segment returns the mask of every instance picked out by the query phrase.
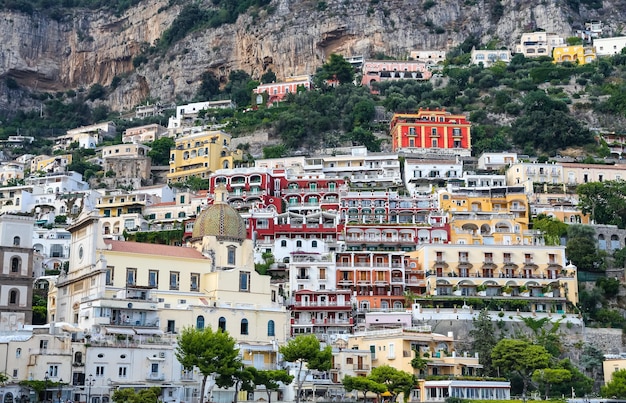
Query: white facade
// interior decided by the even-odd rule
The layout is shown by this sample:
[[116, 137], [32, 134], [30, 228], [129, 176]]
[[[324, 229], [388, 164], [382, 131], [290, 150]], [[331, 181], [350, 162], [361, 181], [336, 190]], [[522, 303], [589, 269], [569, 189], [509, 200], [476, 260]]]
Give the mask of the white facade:
[[565, 45], [565, 39], [558, 34], [540, 31], [537, 32], [523, 33], [520, 39], [520, 43], [516, 46], [516, 53], [521, 53], [526, 57], [534, 57], [545, 56], [552, 57], [552, 49], [557, 46]]
[[512, 58], [512, 52], [508, 50], [481, 50], [471, 49], [471, 63], [477, 65], [482, 63], [484, 67], [491, 67], [495, 63], [499, 61], [509, 64]]
[[518, 161], [517, 153], [501, 152], [485, 152], [478, 157], [477, 165], [477, 169], [482, 170], [496, 170], [506, 168], [512, 164], [517, 163]]
[[19, 180], [24, 178], [24, 165], [20, 163], [16, 162], [10, 162], [6, 163], [0, 164], [0, 185], [6, 186], [10, 181], [14, 181]]
[[619, 36], [621, 37], [601, 38], [596, 38], [592, 41], [595, 48], [597, 56], [611, 56], [620, 53], [625, 46], [626, 48], [626, 36]]
[[411, 195], [418, 193], [427, 193], [431, 192], [432, 188], [442, 182], [446, 183], [451, 180], [461, 180], [463, 172], [463, 165], [461, 161], [457, 159], [443, 160], [417, 159], [406, 158], [404, 165], [404, 176], [405, 186]]
[[169, 118], [168, 129], [177, 129], [182, 127], [186, 124], [185, 120], [189, 120], [191, 121], [186, 123], [191, 123], [201, 110], [213, 109], [218, 108], [223, 109], [234, 108], [235, 106], [233, 102], [229, 100], [222, 101], [208, 101], [200, 102], [177, 106], [176, 109], [176, 115]]

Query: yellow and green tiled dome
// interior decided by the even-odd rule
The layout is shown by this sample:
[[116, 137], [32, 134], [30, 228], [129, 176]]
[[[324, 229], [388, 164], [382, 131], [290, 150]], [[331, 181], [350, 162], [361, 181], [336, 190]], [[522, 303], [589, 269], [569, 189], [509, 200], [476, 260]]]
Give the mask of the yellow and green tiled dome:
[[243, 241], [246, 237], [246, 229], [244, 220], [234, 208], [220, 200], [216, 191], [216, 203], [199, 213], [193, 227], [192, 238], [201, 238], [205, 236], [214, 236], [220, 238], [232, 239]]

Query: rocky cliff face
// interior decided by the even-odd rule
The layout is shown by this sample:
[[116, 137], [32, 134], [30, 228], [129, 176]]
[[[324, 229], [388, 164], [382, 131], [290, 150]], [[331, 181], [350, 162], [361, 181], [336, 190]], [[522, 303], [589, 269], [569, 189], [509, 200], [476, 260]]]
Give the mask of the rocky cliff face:
[[[36, 14], [31, 16], [12, 12], [0, 12], [0, 76], [14, 78], [22, 89], [52, 92], [86, 88], [96, 83], [108, 86], [115, 76], [123, 77], [122, 82], [109, 96], [106, 102], [113, 110], [128, 110], [147, 100], [166, 102], [189, 99], [195, 92], [203, 72], [211, 70], [224, 80], [232, 69], [243, 69], [256, 78], [270, 67], [280, 79], [293, 75], [313, 73], [331, 53], [372, 57], [378, 53], [405, 59], [411, 50], [428, 49], [448, 49], [460, 43], [472, 33], [486, 42], [494, 38], [511, 49], [523, 31], [540, 28], [568, 36], [586, 20], [601, 19], [608, 33], [618, 35], [626, 18], [626, 0], [605, 0], [601, 10], [587, 10], [582, 6], [577, 14], [562, 0], [433, 0], [408, 0], [272, 0], [270, 10], [239, 17], [236, 24], [193, 33], [173, 46], [165, 55], [157, 56], [135, 69], [131, 60], [146, 46], [153, 44], [172, 23], [180, 10], [180, 6], [167, 7], [167, 0], [147, 0], [120, 16], [86, 10], [75, 10], [60, 22]], [[36, 105], [21, 91], [8, 88], [4, 79], [0, 85], [0, 110]]]

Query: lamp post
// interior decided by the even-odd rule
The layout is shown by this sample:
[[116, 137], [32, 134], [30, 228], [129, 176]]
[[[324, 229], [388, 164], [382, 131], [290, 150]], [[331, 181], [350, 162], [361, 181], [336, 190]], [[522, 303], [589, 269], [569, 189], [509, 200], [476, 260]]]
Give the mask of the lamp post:
[[91, 389], [95, 382], [95, 379], [94, 379], [92, 374], [90, 374], [86, 380], [86, 385], [88, 386], [87, 403], [90, 403]]
[[43, 400], [46, 401], [47, 399], [47, 389], [49, 377], [49, 375], [48, 371], [46, 371], [44, 377], [44, 396]]
[[63, 378], [59, 379], [58, 386], [57, 397], [59, 401], [59, 403], [62, 403], [61, 396], [62, 398], [62, 386], [63, 380], [61, 379]]

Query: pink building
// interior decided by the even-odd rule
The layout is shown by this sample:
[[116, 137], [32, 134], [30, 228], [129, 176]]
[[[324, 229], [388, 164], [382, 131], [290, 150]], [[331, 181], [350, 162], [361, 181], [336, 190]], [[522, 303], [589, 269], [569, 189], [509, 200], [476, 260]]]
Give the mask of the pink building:
[[268, 97], [266, 103], [268, 106], [276, 102], [280, 102], [290, 93], [296, 93], [300, 87], [308, 91], [312, 88], [312, 79], [308, 76], [298, 76], [289, 78], [284, 82], [262, 84], [253, 90], [254, 93], [258, 95], [256, 104], [260, 105], [263, 101], [261, 97], [263, 93], [267, 93]]

